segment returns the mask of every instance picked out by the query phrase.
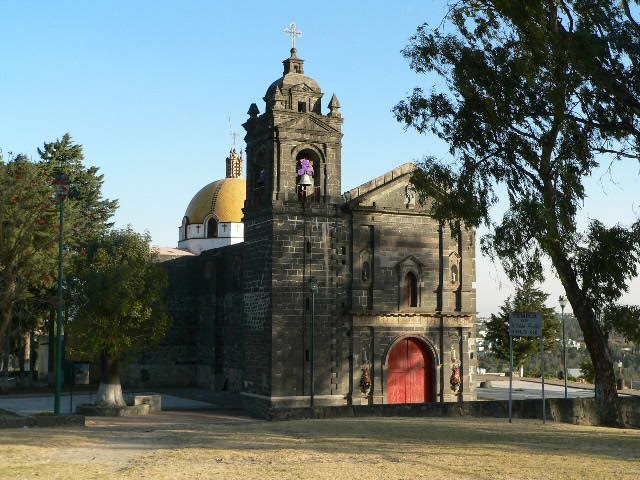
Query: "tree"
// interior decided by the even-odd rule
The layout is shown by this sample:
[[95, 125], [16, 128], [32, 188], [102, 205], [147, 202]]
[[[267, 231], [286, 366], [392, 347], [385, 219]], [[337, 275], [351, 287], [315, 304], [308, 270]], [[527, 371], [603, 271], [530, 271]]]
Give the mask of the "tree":
[[[618, 225], [609, 228], [594, 219], [583, 232], [577, 228], [576, 215], [586, 195], [584, 181], [602, 162], [640, 158], [640, 82], [640, 31], [627, 2], [563, 0], [469, 0], [452, 3], [448, 18], [454, 32], [445, 34], [442, 28], [420, 27], [404, 52], [416, 72], [439, 74], [446, 88], [426, 95], [420, 88], [394, 108], [397, 119], [421, 132], [431, 131], [447, 142], [455, 159], [453, 166], [427, 157], [412, 179], [421, 200], [434, 199], [432, 214], [441, 221], [464, 221], [466, 226], [487, 225], [491, 232], [480, 241], [484, 252], [500, 259], [510, 279], [543, 279], [542, 258], [548, 259], [561, 282], [581, 328], [594, 366], [598, 408], [603, 424], [622, 425], [609, 346], [597, 313], [618, 300], [636, 274], [640, 255], [640, 220], [629, 227]], [[510, 208], [501, 219], [493, 219], [490, 212], [504, 188]]]
[[605, 330], [607, 334], [613, 330], [622, 335], [626, 341], [640, 346], [640, 306], [634, 305], [610, 305], [603, 311], [603, 322]]
[[163, 294], [168, 282], [166, 272], [155, 260], [155, 255], [150, 248], [150, 236], [138, 234], [130, 228], [122, 230], [113, 230], [90, 243], [86, 257], [78, 257], [78, 277], [71, 284], [72, 295], [78, 307], [68, 324], [71, 339], [77, 348], [89, 354], [99, 354], [101, 366], [100, 384], [96, 398], [96, 404], [124, 406], [119, 371], [120, 364], [127, 356], [159, 342], [165, 334], [170, 324], [164, 301]]
[[[78, 264], [73, 261], [74, 257], [86, 250], [89, 241], [104, 233], [113, 225], [110, 221], [118, 206], [117, 200], [104, 199], [102, 195], [103, 175], [99, 174], [99, 168], [92, 166], [88, 167], [84, 165], [84, 154], [82, 145], [74, 143], [70, 133], [65, 133], [61, 138], [49, 143], [44, 143], [42, 148], [38, 149], [42, 167], [52, 179], [58, 174], [66, 174], [69, 178], [69, 193], [65, 203], [65, 278], [73, 278], [75, 274], [73, 267]], [[55, 313], [48, 316], [49, 322], [48, 331], [51, 338], [54, 334], [54, 325]], [[50, 370], [53, 368], [53, 349], [50, 349]], [[55, 290], [52, 289], [45, 293], [51, 298], [55, 298]]]
[[[485, 338], [491, 345], [491, 350], [499, 359], [510, 361], [509, 340], [509, 313], [514, 312], [541, 312], [543, 320], [543, 335], [545, 350], [549, 351], [555, 343], [560, 327], [560, 323], [553, 310], [544, 304], [549, 296], [536, 287], [530, 282], [526, 282], [517, 288], [514, 296], [508, 298], [500, 308], [500, 313], [496, 315], [492, 314], [490, 320], [486, 323], [487, 331]], [[521, 369], [528, 358], [540, 352], [540, 342], [538, 338], [522, 337], [515, 337], [513, 341], [513, 351], [514, 365]]]
[[13, 333], [10, 329], [16, 305], [33, 299], [35, 290], [52, 286], [55, 282], [54, 267], [56, 258], [50, 254], [55, 244], [56, 220], [56, 208], [51, 196], [53, 192], [49, 179], [38, 165], [31, 162], [23, 155], [17, 155], [4, 164], [0, 157], [0, 350], [7, 348], [9, 339]]
[[[117, 207], [117, 201], [102, 199], [103, 176], [98, 174], [98, 167], [84, 167], [83, 146], [73, 143], [71, 136], [67, 133], [61, 139], [45, 144], [39, 151], [41, 162], [33, 162], [23, 155], [11, 156], [5, 164], [0, 154], [0, 350], [7, 350], [13, 336], [21, 336], [38, 326], [35, 321], [47, 317], [45, 309], [55, 309], [55, 294], [57, 271], [58, 207], [51, 184], [53, 177], [59, 173], [67, 173], [71, 182], [69, 196], [65, 202], [65, 256], [67, 260], [66, 277], [73, 277], [71, 257], [86, 249], [89, 239], [102, 233], [112, 225], [108, 222]], [[48, 333], [54, 335], [52, 321]]]
[[111, 219], [119, 205], [117, 200], [104, 199], [102, 195], [102, 186], [104, 182], [104, 176], [98, 173], [99, 169], [93, 166], [88, 167], [84, 165], [84, 154], [82, 145], [73, 143], [73, 139], [69, 133], [65, 133], [61, 138], [49, 143], [44, 143], [43, 148], [38, 150], [43, 164], [53, 178], [54, 174], [63, 173], [69, 176], [69, 194], [65, 206], [65, 214], [67, 227], [65, 244], [67, 249], [71, 251], [84, 249], [89, 240], [104, 233], [113, 226]]

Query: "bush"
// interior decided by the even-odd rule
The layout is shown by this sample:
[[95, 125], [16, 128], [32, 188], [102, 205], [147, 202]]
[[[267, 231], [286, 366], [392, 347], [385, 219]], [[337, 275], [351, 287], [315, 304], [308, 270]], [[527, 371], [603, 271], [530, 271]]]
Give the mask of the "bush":
[[582, 374], [586, 381], [590, 383], [594, 383], [595, 379], [595, 371], [590, 357], [588, 357], [580, 363], [580, 367]]

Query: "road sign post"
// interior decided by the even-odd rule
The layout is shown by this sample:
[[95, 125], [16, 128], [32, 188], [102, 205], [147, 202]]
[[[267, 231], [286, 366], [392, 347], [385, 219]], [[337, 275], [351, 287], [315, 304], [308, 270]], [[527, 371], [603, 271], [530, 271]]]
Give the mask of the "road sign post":
[[509, 390], [509, 400], [508, 404], [509, 416], [509, 423], [513, 422], [512, 421], [512, 396], [513, 370], [513, 336], [509, 335], [510, 362], [510, 367]]
[[546, 422], [546, 418], [545, 395], [545, 386], [544, 363], [544, 340], [542, 335], [540, 335], [541, 360], [541, 372], [542, 400], [542, 404], [543, 424], [547, 423]]
[[509, 314], [509, 338], [510, 360], [509, 404], [508, 406], [509, 416], [509, 423], [512, 423], [512, 407], [513, 361], [513, 337], [539, 337], [541, 344], [542, 396], [542, 405], [543, 423], [546, 423], [545, 395], [544, 382], [544, 349], [542, 333], [542, 316], [540, 312], [513, 312]]

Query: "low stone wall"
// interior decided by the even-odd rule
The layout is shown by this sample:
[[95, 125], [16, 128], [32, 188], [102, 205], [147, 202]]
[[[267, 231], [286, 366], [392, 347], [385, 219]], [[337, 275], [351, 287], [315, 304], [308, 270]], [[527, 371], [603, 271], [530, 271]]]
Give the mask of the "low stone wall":
[[0, 416], [0, 429], [7, 428], [43, 427], [68, 426], [85, 426], [85, 417], [82, 415], [61, 415], [57, 416], [49, 415], [19, 416], [20, 415], [10, 416]]
[[142, 404], [125, 406], [126, 407], [94, 405], [80, 405], [76, 407], [76, 412], [83, 415], [90, 416], [121, 417], [147, 415], [150, 413], [151, 407], [147, 402]]
[[[466, 401], [468, 402], [449, 403], [407, 404], [325, 407], [286, 409], [271, 409], [266, 412], [266, 418], [275, 421], [283, 420], [379, 416], [454, 417], [462, 416], [481, 417], [508, 418], [508, 401]], [[595, 406], [595, 400], [592, 398], [546, 399], [547, 420], [582, 425], [601, 425]], [[542, 419], [542, 405], [540, 400], [513, 400], [512, 418], [535, 419]], [[625, 425], [634, 428], [640, 428], [640, 397], [620, 398]]]

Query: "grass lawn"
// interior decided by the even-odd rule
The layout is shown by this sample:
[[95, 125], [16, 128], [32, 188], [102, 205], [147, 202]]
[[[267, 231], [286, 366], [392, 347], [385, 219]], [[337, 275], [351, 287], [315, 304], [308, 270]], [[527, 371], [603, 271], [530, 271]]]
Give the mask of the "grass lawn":
[[103, 421], [85, 427], [38, 429], [0, 430], [0, 479], [209, 479], [439, 479], [640, 479], [640, 431], [578, 426], [515, 419], [511, 426], [505, 419], [441, 418], [370, 418], [366, 419], [311, 420], [270, 423], [258, 421], [234, 422], [195, 425], [183, 424], [125, 424]]

